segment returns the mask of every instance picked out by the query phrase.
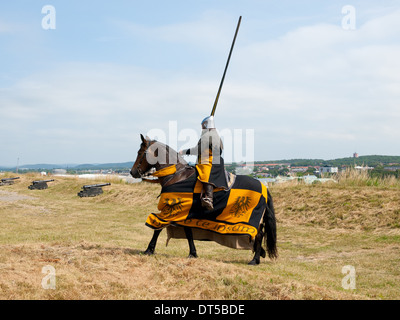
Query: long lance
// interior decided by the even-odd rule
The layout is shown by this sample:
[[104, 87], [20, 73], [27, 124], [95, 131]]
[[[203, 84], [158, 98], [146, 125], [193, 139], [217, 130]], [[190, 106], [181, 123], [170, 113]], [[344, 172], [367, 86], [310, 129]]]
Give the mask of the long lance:
[[222, 78], [217, 94], [213, 107], [211, 114], [211, 116], [214, 116], [218, 102], [219, 98], [222, 88], [227, 70], [230, 60], [231, 56], [234, 46], [239, 29], [241, 21], [242, 16], [240, 16], [238, 22], [233, 40], [229, 54], [225, 68]]

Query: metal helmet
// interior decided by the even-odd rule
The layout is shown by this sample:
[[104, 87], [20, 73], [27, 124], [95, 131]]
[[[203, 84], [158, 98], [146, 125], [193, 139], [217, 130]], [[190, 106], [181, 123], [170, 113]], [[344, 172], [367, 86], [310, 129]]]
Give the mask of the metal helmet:
[[209, 116], [205, 118], [204, 118], [202, 122], [201, 123], [202, 129], [215, 129], [214, 116]]

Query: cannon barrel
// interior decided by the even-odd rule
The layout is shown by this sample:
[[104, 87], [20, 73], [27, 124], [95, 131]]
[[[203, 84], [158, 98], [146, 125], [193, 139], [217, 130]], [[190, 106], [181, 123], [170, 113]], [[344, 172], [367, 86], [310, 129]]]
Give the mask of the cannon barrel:
[[51, 180], [38, 180], [31, 182], [34, 184], [41, 183], [46, 182], [44, 183], [55, 181], [54, 179], [49, 179]]
[[1, 179], [2, 182], [6, 181], [10, 181], [18, 179], [20, 179], [20, 177], [14, 177], [12, 178], [5, 178]]
[[111, 183], [102, 183], [104, 184], [99, 184], [87, 185], [83, 186], [84, 189], [97, 188], [105, 186], [111, 185]]

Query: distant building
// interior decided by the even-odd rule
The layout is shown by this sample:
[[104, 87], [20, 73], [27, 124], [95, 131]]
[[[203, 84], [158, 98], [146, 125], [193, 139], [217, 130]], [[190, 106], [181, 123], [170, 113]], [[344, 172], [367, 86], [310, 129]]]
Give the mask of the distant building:
[[355, 169], [358, 170], [364, 171], [365, 170], [373, 170], [374, 168], [375, 167], [361, 166], [355, 166]]
[[353, 153], [353, 158], [358, 158], [359, 156], [357, 152]]
[[321, 174], [328, 173], [338, 173], [338, 167], [326, 166], [322, 167], [320, 167], [320, 172]]
[[239, 175], [248, 175], [252, 173], [253, 173], [254, 169], [254, 166], [249, 166], [241, 167], [243, 166], [239, 166], [235, 168], [235, 173]]
[[53, 172], [53, 174], [65, 174], [68, 172], [64, 169], [54, 169]]
[[384, 170], [391, 171], [395, 171], [400, 170], [400, 166], [387, 166], [389, 167], [384, 167]]
[[291, 167], [290, 170], [292, 172], [296, 172], [294, 173], [301, 172], [305, 172], [310, 168], [308, 167]]

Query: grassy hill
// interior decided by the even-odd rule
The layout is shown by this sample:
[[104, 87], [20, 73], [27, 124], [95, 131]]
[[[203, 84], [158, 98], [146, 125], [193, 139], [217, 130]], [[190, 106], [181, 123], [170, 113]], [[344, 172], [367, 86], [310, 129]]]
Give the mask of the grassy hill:
[[[400, 184], [394, 180], [370, 185], [363, 177], [345, 177], [337, 183], [310, 186], [298, 183], [270, 186], [275, 203], [278, 231], [279, 258], [275, 261], [265, 259], [256, 267], [246, 265], [252, 256], [251, 252], [230, 249], [211, 242], [196, 242], [199, 259], [187, 259], [188, 249], [186, 240], [173, 240], [165, 247], [166, 233], [162, 232], [154, 257], [142, 256], [153, 232], [143, 224], [149, 212], [156, 212], [160, 186], [146, 183], [126, 184], [116, 180], [108, 187], [104, 188], [104, 194], [94, 198], [79, 198], [77, 194], [82, 185], [89, 183], [80, 179], [57, 177], [47, 190], [37, 191], [28, 190], [27, 186], [40, 176], [25, 173], [14, 185], [0, 187], [0, 299], [242, 299], [399, 299], [398, 283], [400, 283], [399, 262], [400, 234]], [[356, 290], [342, 289], [342, 267], [352, 264], [356, 271]], [[48, 264], [56, 269], [56, 290], [45, 290], [40, 286], [44, 275], [41, 271]]]

